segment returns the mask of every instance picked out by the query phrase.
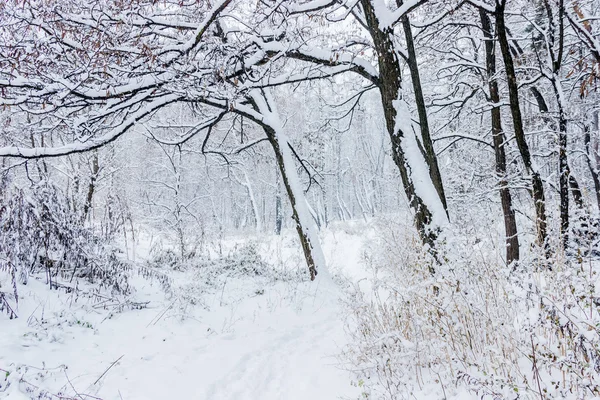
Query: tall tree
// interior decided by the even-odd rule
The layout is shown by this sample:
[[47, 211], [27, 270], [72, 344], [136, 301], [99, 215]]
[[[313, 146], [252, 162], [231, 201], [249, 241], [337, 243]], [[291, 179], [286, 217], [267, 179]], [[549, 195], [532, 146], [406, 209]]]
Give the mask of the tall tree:
[[495, 167], [499, 180], [501, 202], [503, 211], [506, 240], [506, 257], [508, 265], [520, 259], [520, 248], [515, 213], [512, 204], [512, 198], [506, 176], [507, 171], [506, 168], [505, 136], [502, 128], [499, 90], [496, 75], [495, 37], [490, 19], [488, 13], [483, 8], [479, 8], [480, 20], [485, 40], [486, 68], [490, 100], [492, 104], [491, 115], [492, 133], [495, 155]]
[[[336, 1], [323, 3], [319, 1], [305, 3], [293, 2], [281, 6], [281, 12], [284, 17], [303, 15], [309, 11], [321, 13], [324, 20], [339, 21], [351, 16], [356, 27], [361, 27], [371, 40], [349, 40], [343, 45], [334, 49], [325, 49], [314, 46], [307, 40], [288, 34], [281, 37], [256, 40], [269, 60], [278, 60], [280, 55], [312, 64], [320, 65], [323, 74], [334, 75], [345, 72], [355, 72], [372, 84], [379, 92], [387, 131], [391, 142], [393, 160], [400, 174], [406, 196], [415, 216], [415, 225], [423, 243], [435, 254], [438, 236], [447, 219], [442, 190], [438, 191], [434, 182], [442, 189], [441, 179], [432, 179], [436, 169], [431, 167], [424, 145], [417, 134], [403, 89], [402, 70], [401, 63], [405, 50], [398, 39], [395, 30], [405, 15], [420, 5], [422, 1], [409, 1], [393, 9], [379, 0], [361, 0], [349, 5]], [[363, 57], [365, 53], [373, 55], [368, 60]]]
[[[405, 37], [406, 43], [407, 56], [406, 60], [409, 67], [415, 97], [415, 101], [419, 119], [419, 126], [424, 150], [429, 168], [431, 178], [440, 199], [447, 213], [448, 211], [447, 201], [445, 193], [443, 182], [437, 158], [431, 137], [426, 105], [420, 76], [417, 55], [410, 20], [408, 15], [404, 15], [401, 19]], [[403, 0], [397, 0], [398, 8], [403, 5]]]
[[495, 16], [497, 33], [503, 59], [508, 84], [510, 108], [513, 122], [513, 127], [517, 144], [525, 167], [528, 174], [531, 174], [532, 184], [532, 191], [536, 216], [537, 242], [539, 246], [547, 246], [547, 223], [545, 197], [543, 183], [539, 172], [533, 162], [529, 146], [526, 139], [519, 97], [519, 92], [513, 57], [510, 47], [507, 33], [507, 29], [505, 20], [506, 0], [496, 0]]
[[[0, 156], [33, 159], [62, 156], [94, 150], [116, 140], [139, 123], [166, 112], [175, 104], [192, 104], [203, 118], [177, 139], [161, 143], [178, 147], [204, 131], [206, 135], [201, 148], [202, 153], [215, 125], [222, 123], [225, 113], [235, 113], [249, 118], [263, 127], [275, 152], [280, 171], [292, 206], [297, 230], [312, 280], [319, 271], [327, 277], [325, 262], [291, 154], [290, 146], [270, 93], [258, 90], [262, 85], [253, 68], [260, 62], [252, 43], [237, 39], [237, 32], [230, 34], [225, 25], [219, 22], [226, 12], [245, 15], [243, 7], [232, 7], [232, 0], [220, 0], [208, 9], [204, 3], [185, 3], [173, 2], [174, 12], [164, 16], [164, 4], [149, 0], [116, 9], [100, 0], [87, 3], [72, 2], [56, 8], [52, 2], [27, 10], [22, 9], [16, 0], [0, 9], [0, 36], [10, 38], [1, 48], [9, 57], [0, 59], [0, 86], [4, 94], [0, 104], [6, 107], [17, 107], [22, 115], [44, 116], [47, 136], [54, 132], [71, 143], [53, 147], [11, 146], [0, 148]], [[262, 17], [258, 10], [247, 18], [258, 24]], [[30, 124], [22, 123], [18, 127], [26, 133], [33, 128]], [[310, 74], [301, 78], [308, 80], [316, 78]], [[23, 52], [23, 42], [29, 45], [27, 52]], [[38, 35], [38, 26], [41, 30], [42, 41]], [[243, 147], [249, 148], [261, 140]]]

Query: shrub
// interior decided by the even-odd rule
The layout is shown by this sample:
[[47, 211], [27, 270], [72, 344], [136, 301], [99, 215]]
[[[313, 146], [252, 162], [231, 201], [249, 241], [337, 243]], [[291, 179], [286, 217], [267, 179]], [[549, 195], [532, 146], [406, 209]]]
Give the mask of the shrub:
[[[517, 268], [503, 266], [493, 259], [490, 243], [462, 243], [459, 249], [472, 249], [464, 254], [455, 254], [431, 276], [428, 272], [427, 258], [416, 244], [398, 232], [379, 239], [367, 253], [378, 274], [370, 291], [355, 289], [353, 300], [348, 304], [352, 315], [349, 325], [353, 340], [344, 353], [344, 360], [354, 373], [366, 399], [444, 398], [463, 387], [477, 394], [481, 399], [584, 399], [600, 396], [600, 297], [596, 284], [598, 275], [597, 266], [591, 259], [577, 261], [556, 255], [550, 268], [523, 259]], [[483, 251], [472, 251], [480, 246]]]
[[130, 292], [127, 274], [129, 267], [119, 259], [116, 250], [83, 225], [81, 218], [69, 205], [65, 195], [56, 187], [44, 181], [28, 191], [22, 189], [4, 193], [0, 196], [0, 268], [10, 275], [15, 296], [18, 301], [16, 280], [26, 285], [29, 276], [43, 274], [51, 288], [65, 287], [57, 279], [70, 282], [76, 279], [84, 279], [112, 292], [126, 294]]

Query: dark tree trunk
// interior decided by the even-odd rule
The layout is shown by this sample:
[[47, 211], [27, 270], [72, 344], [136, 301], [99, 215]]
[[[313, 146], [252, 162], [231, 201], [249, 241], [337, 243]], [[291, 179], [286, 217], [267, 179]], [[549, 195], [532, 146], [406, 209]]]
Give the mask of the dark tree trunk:
[[[280, 136], [281, 132], [277, 132], [273, 126], [265, 122], [265, 117], [268, 113], [277, 117], [274, 105], [270, 103], [271, 95], [261, 88], [261, 95], [249, 93], [245, 100], [263, 117], [259, 118], [237, 111], [241, 115], [245, 115], [262, 127], [274, 152], [278, 168], [292, 208], [292, 215], [308, 269], [311, 281], [315, 279], [319, 272], [318, 268], [322, 268], [322, 273], [326, 279], [328, 274], [318, 238], [316, 228], [313, 232], [311, 216], [300, 202], [306, 201], [301, 190], [297, 195], [298, 177], [293, 165], [286, 165], [286, 160], [291, 163], [291, 150], [282, 146], [290, 146], [288, 141], [280, 142]], [[276, 230], [281, 231], [281, 220], [276, 220]], [[279, 202], [279, 210], [281, 210], [281, 202]]]
[[543, 96], [539, 90], [536, 86], [531, 86], [530, 90], [535, 98], [538, 105], [538, 108], [541, 113], [547, 113], [549, 110], [546, 102]]
[[571, 172], [569, 175], [569, 186], [571, 190], [575, 204], [580, 210], [585, 211], [585, 203], [582, 191], [578, 182], [574, 175]]
[[[560, 214], [560, 231], [563, 243], [563, 248], [567, 248], [569, 241], [569, 180], [570, 171], [568, 163], [567, 148], [567, 121], [562, 94], [562, 87], [558, 77], [562, 63], [564, 43], [564, 1], [558, 0], [558, 10], [557, 19], [555, 19], [551, 4], [548, 0], [544, 0], [544, 4], [548, 23], [547, 36], [545, 34], [547, 50], [550, 60], [550, 69], [552, 73], [548, 77], [552, 84], [558, 111], [558, 138], [559, 172]], [[556, 37], [556, 28], [558, 28], [558, 37]], [[558, 49], [555, 49], [555, 43], [558, 43]]]
[[380, 78], [379, 89], [383, 107], [387, 130], [391, 139], [393, 159], [398, 168], [409, 203], [415, 214], [415, 225], [424, 244], [428, 245], [431, 252], [435, 257], [436, 241], [438, 232], [430, 228], [433, 220], [432, 212], [427, 206], [424, 201], [416, 192], [415, 187], [402, 145], [405, 135], [412, 134], [411, 132], [403, 132], [396, 128], [397, 111], [394, 103], [400, 99], [402, 84], [399, 56], [394, 45], [394, 33], [392, 28], [380, 29], [376, 15], [370, 0], [360, 0], [365, 15], [365, 19], [377, 53]]
[[[440, 171], [432, 140], [430, 134], [427, 112], [419, 72], [411, 25], [408, 17], [406, 15], [402, 20], [407, 46], [408, 58], [407, 62], [410, 70], [417, 108], [422, 141], [431, 179], [446, 212], [448, 212], [447, 203]], [[402, 0], [397, 0], [397, 5], [401, 6], [403, 2]]]
[[532, 180], [532, 191], [536, 214], [537, 243], [541, 246], [547, 247], [547, 223], [545, 205], [545, 198], [543, 184], [539, 172], [533, 169], [531, 154], [525, 136], [519, 100], [518, 88], [513, 59], [508, 41], [505, 23], [505, 8], [506, 0], [497, 0], [495, 13], [496, 19], [496, 28], [503, 58], [508, 82], [510, 108], [513, 121], [516, 142], [526, 169], [527, 173], [531, 174]]
[[[288, 178], [288, 174], [286, 168], [280, 142], [277, 137], [276, 133], [272, 128], [262, 125], [265, 131], [268, 139], [275, 153], [277, 163], [283, 182], [285, 188], [292, 207], [292, 216], [296, 224], [296, 229], [302, 246], [303, 252], [309, 271], [311, 280], [314, 280], [317, 274], [317, 266], [312, 251], [313, 246], [307, 233], [303, 227], [297, 208], [297, 201], [296, 196]], [[288, 145], [286, 142], [282, 145]]]
[[[569, 220], [569, 187], [571, 188], [571, 192], [578, 208], [583, 209], [584, 205], [583, 198], [577, 182], [574, 177], [572, 177], [567, 158], [567, 122], [561, 99], [558, 93], [557, 81], [552, 80], [553, 85], [559, 110], [559, 174], [560, 180], [559, 187], [560, 201], [561, 233], [563, 240], [563, 244], [566, 246], [568, 242]], [[534, 85], [530, 89], [536, 100], [540, 113], [544, 114], [548, 113], [549, 109], [543, 96]], [[550, 120], [555, 130], [557, 124], [548, 116], [544, 119]]]
[[519, 260], [520, 254], [520, 248], [515, 214], [512, 204], [512, 199], [506, 178], [506, 158], [504, 145], [505, 139], [501, 123], [500, 99], [499, 95], [498, 84], [494, 77], [496, 74], [496, 62], [494, 41], [490, 18], [484, 10], [480, 9], [480, 18], [485, 40], [486, 64], [490, 97], [493, 106], [491, 111], [492, 134], [495, 153], [495, 165], [496, 173], [500, 180], [500, 195], [503, 212], [506, 238], [506, 260], [509, 265], [514, 262]]
[[[598, 210], [600, 211], [600, 180], [598, 166], [598, 157], [597, 153], [593, 147], [591, 141], [590, 128], [586, 123], [585, 128], [584, 137], [584, 141], [586, 149], [587, 157], [587, 164], [593, 179], [595, 192], [597, 203]], [[598, 111], [594, 115], [593, 127], [597, 133], [598, 127]]]
[[569, 188], [570, 172], [567, 157], [567, 123], [560, 99], [558, 99], [559, 115], [559, 180], [560, 202], [560, 217], [561, 221], [560, 228], [563, 244], [566, 250], [568, 243], [569, 221]]

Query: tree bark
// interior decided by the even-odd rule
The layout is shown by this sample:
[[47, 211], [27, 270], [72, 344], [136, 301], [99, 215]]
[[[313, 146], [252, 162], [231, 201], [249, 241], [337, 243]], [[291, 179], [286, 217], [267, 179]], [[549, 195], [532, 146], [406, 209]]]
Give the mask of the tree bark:
[[281, 233], [283, 220], [282, 215], [282, 205], [281, 198], [280, 181], [280, 177], [279, 166], [276, 176], [276, 181], [275, 186], [276, 184], [275, 205], [275, 234], [280, 235]]
[[[596, 198], [598, 210], [600, 211], [600, 181], [598, 165], [598, 155], [593, 146], [591, 140], [590, 128], [586, 123], [584, 134], [584, 141], [586, 149], [587, 161], [588, 167], [593, 179]], [[598, 111], [596, 111], [593, 116], [593, 128], [595, 132], [598, 132]]]
[[296, 228], [301, 244], [310, 275], [310, 279], [314, 280], [319, 271], [313, 252], [315, 244], [306, 230], [313, 222], [310, 215], [305, 215], [298, 211], [298, 202], [305, 201], [303, 193], [296, 193], [288, 175], [297, 173], [295, 169], [291, 166], [287, 165], [283, 153], [282, 145], [287, 147], [288, 143], [281, 143], [274, 129], [269, 127], [263, 127], [266, 133], [269, 141], [274, 151], [283, 183], [289, 198], [292, 209], [292, 217], [295, 222]]
[[532, 192], [535, 205], [536, 219], [537, 242], [539, 246], [547, 247], [547, 222], [545, 206], [545, 197], [543, 185], [539, 172], [534, 169], [530, 152], [525, 136], [519, 100], [518, 88], [513, 58], [508, 41], [505, 23], [505, 10], [506, 0], [497, 0], [495, 13], [496, 21], [496, 28], [507, 77], [509, 93], [509, 99], [515, 137], [527, 173], [531, 174], [532, 182]]
[[[408, 135], [414, 135], [414, 132], [403, 131], [402, 126], [410, 125], [412, 121], [400, 121], [397, 108], [403, 101], [402, 96], [402, 82], [398, 51], [395, 46], [393, 28], [389, 27], [381, 29], [374, 9], [370, 0], [360, 0], [365, 16], [365, 20], [374, 43], [377, 54], [380, 78], [379, 87], [387, 130], [391, 140], [393, 160], [398, 168], [410, 206], [415, 211], [415, 224], [422, 242], [427, 246], [432, 254], [437, 258], [436, 245], [439, 229], [433, 225], [435, 209], [432, 208], [432, 202], [440, 201], [440, 206], [443, 210], [443, 204], [439, 196], [435, 199], [422, 197], [416, 187], [412, 169], [418, 166], [410, 165], [407, 161], [407, 155], [403, 147], [404, 142], [408, 139]], [[424, 149], [417, 150], [419, 156], [423, 156]], [[427, 166], [427, 159], [422, 161]]]
[[318, 273], [322, 275], [322, 279], [328, 279], [329, 275], [326, 267], [325, 260], [318, 236], [318, 230], [310, 212], [304, 193], [300, 186], [300, 181], [288, 139], [283, 131], [283, 127], [276, 110], [276, 105], [269, 91], [256, 89], [251, 91], [247, 99], [259, 115], [249, 116], [264, 129], [268, 140], [275, 153], [276, 160], [292, 209], [292, 216], [296, 224], [296, 230], [298, 234], [309, 271], [311, 280], [315, 279]]
[[[407, 47], [408, 58], [407, 62], [411, 75], [412, 84], [414, 89], [415, 99], [419, 118], [420, 132], [431, 179], [446, 212], [448, 215], [447, 201], [437, 159], [430, 134], [427, 112], [420, 77], [411, 25], [408, 16], [404, 16], [401, 21], [403, 26]], [[402, 0], [397, 0], [397, 6], [404, 4]]]
[[562, 104], [557, 94], [557, 99], [559, 110], [559, 180], [560, 202], [560, 220], [561, 218], [560, 230], [563, 242], [563, 246], [566, 248], [568, 244], [569, 222], [569, 191], [570, 171], [567, 158], [567, 122]]
[[[548, 33], [545, 37], [547, 49], [550, 59], [550, 69], [552, 73], [549, 78], [552, 84], [558, 110], [558, 125], [559, 131], [558, 135], [559, 171], [560, 213], [560, 230], [564, 248], [566, 249], [568, 245], [569, 229], [569, 183], [570, 169], [568, 164], [567, 151], [567, 121], [562, 86], [558, 76], [561, 68], [563, 55], [564, 43], [564, 1], [558, 0], [557, 26], [558, 24], [558, 38], [555, 37], [555, 33], [556, 23], [550, 2], [545, 0], [544, 3], [548, 20]], [[558, 50], [554, 49], [556, 42], [558, 42]]]
[[512, 198], [506, 178], [506, 158], [504, 145], [505, 137], [502, 128], [501, 120], [500, 103], [498, 84], [495, 78], [496, 72], [496, 62], [494, 40], [490, 19], [485, 10], [480, 8], [479, 11], [482, 28], [485, 38], [486, 68], [487, 70], [490, 99], [493, 105], [491, 112], [492, 134], [495, 153], [495, 167], [497, 176], [500, 178], [500, 195], [504, 219], [506, 242], [506, 259], [508, 265], [520, 259], [520, 247], [515, 214], [512, 204]]
[[92, 169], [85, 203], [83, 209], [82, 222], [86, 220], [92, 205], [94, 193], [95, 191], [96, 181], [98, 177], [99, 169], [99, 164], [98, 155], [95, 151], [92, 160]]

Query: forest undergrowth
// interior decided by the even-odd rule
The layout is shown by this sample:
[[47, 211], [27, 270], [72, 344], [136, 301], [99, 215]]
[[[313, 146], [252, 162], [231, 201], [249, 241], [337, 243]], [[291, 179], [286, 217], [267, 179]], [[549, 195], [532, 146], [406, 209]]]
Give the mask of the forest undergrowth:
[[[481, 399], [587, 399], [600, 397], [600, 300], [598, 290], [598, 261], [593, 252], [576, 249], [577, 257], [567, 256], [561, 250], [553, 252], [549, 259], [543, 250], [535, 249], [517, 264], [506, 266], [499, 257], [492, 236], [474, 228], [456, 229], [447, 241], [444, 262], [436, 266], [419, 243], [402, 224], [387, 221], [379, 224], [378, 235], [365, 247], [364, 258], [374, 277], [369, 290], [357, 284], [347, 307], [349, 313], [348, 328], [352, 340], [341, 358], [353, 373], [365, 399], [453, 398], [466, 390]], [[434, 277], [428, 271], [433, 264], [437, 268]]]

